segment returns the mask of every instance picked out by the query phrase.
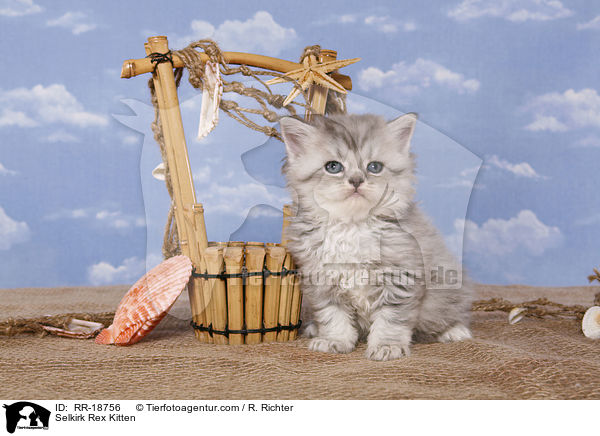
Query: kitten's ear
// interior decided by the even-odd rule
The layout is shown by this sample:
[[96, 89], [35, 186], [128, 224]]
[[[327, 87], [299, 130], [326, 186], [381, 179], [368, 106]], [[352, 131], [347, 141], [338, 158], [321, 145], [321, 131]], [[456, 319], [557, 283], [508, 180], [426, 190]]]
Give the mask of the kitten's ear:
[[401, 116], [387, 123], [387, 127], [399, 144], [402, 151], [408, 151], [410, 147], [410, 142], [412, 138], [416, 124], [416, 123], [419, 114], [411, 112]]
[[298, 158], [306, 151], [306, 147], [310, 137], [315, 135], [315, 131], [314, 127], [296, 118], [290, 117], [284, 117], [279, 120], [282, 135], [286, 148], [287, 153], [289, 158]]

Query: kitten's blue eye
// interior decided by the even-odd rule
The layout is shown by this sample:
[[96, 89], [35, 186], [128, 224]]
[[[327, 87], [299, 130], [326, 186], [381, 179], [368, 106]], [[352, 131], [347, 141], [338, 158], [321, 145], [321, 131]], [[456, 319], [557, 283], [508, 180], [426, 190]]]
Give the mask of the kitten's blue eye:
[[373, 161], [368, 164], [367, 169], [370, 172], [376, 174], [381, 172], [383, 168], [383, 164], [382, 163], [377, 161]]
[[334, 161], [330, 161], [325, 164], [325, 168], [328, 173], [335, 174], [339, 173], [343, 170], [343, 166], [340, 162]]

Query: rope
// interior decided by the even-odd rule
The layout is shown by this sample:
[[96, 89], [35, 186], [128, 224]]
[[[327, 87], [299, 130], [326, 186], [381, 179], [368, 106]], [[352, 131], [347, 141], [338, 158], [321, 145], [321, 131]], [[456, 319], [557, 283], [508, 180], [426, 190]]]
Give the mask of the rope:
[[[343, 114], [347, 112], [346, 99], [346, 95], [336, 92], [338, 91], [328, 90], [326, 105], [325, 110], [325, 114]], [[314, 45], [305, 47], [302, 54], [300, 58], [300, 63], [303, 63], [304, 59], [309, 56], [314, 56], [318, 61], [321, 57], [321, 49], [320, 45]]]
[[48, 333], [42, 327], [42, 325], [48, 325], [54, 327], [65, 329], [73, 318], [94, 322], [101, 323], [106, 326], [111, 324], [115, 314], [114, 312], [104, 312], [100, 313], [71, 313], [33, 318], [10, 318], [0, 322], [0, 335], [9, 336], [13, 336], [19, 334], [40, 334], [44, 336]]
[[225, 280], [231, 278], [242, 278], [245, 280], [247, 277], [260, 276], [264, 278], [268, 278], [270, 276], [281, 276], [282, 278], [288, 275], [297, 275], [298, 271], [294, 269], [288, 269], [283, 266], [282, 271], [270, 271], [268, 268], [264, 267], [262, 271], [248, 272], [246, 267], [242, 267], [242, 272], [238, 273], [227, 273], [223, 272], [218, 274], [199, 273], [195, 270], [191, 271], [193, 277], [208, 279], [216, 279]]
[[280, 331], [292, 331], [300, 328], [302, 323], [301, 319], [297, 324], [284, 325], [278, 324], [277, 326], [268, 328], [264, 327], [255, 329], [248, 329], [234, 330], [227, 327], [223, 330], [217, 330], [213, 328], [212, 324], [205, 326], [201, 324], [197, 324], [192, 320], [189, 324], [196, 330], [203, 331], [208, 333], [211, 338], [215, 334], [224, 336], [229, 337], [230, 334], [238, 334], [247, 335], [253, 333], [282, 332]]
[[[483, 312], [498, 311], [509, 312], [516, 307], [525, 308], [524, 316], [526, 316], [540, 319], [549, 317], [554, 318], [573, 318], [577, 320], [581, 320], [588, 307], [580, 305], [565, 305], [551, 301], [545, 298], [540, 298], [533, 300], [520, 303], [515, 303], [499, 298], [491, 298], [493, 299], [475, 301], [472, 306], [472, 311], [485, 311]], [[600, 292], [595, 295], [595, 297], [593, 305], [600, 305]]]
[[[280, 73], [268, 70], [254, 69], [246, 65], [231, 67], [225, 60], [222, 52], [214, 41], [207, 39], [194, 42], [182, 49], [175, 52], [182, 60], [189, 74], [189, 83], [195, 88], [203, 88], [204, 63], [201, 56], [202, 52], [208, 56], [211, 61], [219, 65], [222, 76], [230, 76], [238, 74], [254, 79], [263, 89], [247, 86], [238, 81], [228, 81], [223, 78], [223, 93], [235, 93], [241, 96], [248, 97], [252, 99], [261, 106], [261, 110], [241, 107], [236, 101], [222, 99], [219, 108], [235, 120], [249, 128], [275, 138], [282, 140], [278, 131], [270, 126], [261, 125], [247, 117], [245, 113], [260, 115], [270, 123], [276, 122], [281, 117], [268, 107], [271, 106], [277, 109], [286, 109], [291, 116], [296, 115], [296, 109], [291, 104], [284, 108], [282, 104], [285, 99], [283, 95], [273, 94], [270, 88], [260, 76], [285, 77]], [[292, 102], [292, 104], [310, 110], [310, 106], [304, 103]], [[302, 93], [307, 100], [306, 92]], [[293, 86], [299, 86], [295, 81]]]
[[[542, 298], [521, 303], [514, 303], [501, 298], [493, 298], [485, 300], [476, 300], [471, 307], [473, 312], [489, 312], [496, 311], [509, 312], [516, 307], [525, 308], [524, 316], [540, 319], [551, 318], [573, 319], [578, 321], [582, 319], [587, 307], [580, 305], [565, 305]], [[114, 312], [103, 312], [101, 313], [71, 313], [33, 318], [10, 318], [0, 322], [0, 336], [13, 336], [19, 334], [41, 334], [45, 336], [47, 332], [42, 329], [41, 325], [48, 325], [60, 328], [65, 328], [73, 318], [102, 323], [107, 326], [113, 322]], [[213, 275], [193, 273], [195, 277], [224, 279], [228, 278], [261, 275], [278, 275], [297, 274], [295, 270], [285, 270], [281, 272], [250, 272], [235, 274], [225, 274]], [[255, 330], [227, 330], [228, 334], [261, 333], [267, 331], [280, 331], [259, 329]], [[191, 324], [196, 329], [209, 332], [212, 326], [205, 326]], [[300, 324], [296, 325], [272, 327], [275, 329], [279, 328], [283, 330], [299, 328]], [[600, 306], [600, 291], [595, 296], [593, 305]], [[223, 334], [226, 332], [216, 331], [212, 329], [213, 334]]]

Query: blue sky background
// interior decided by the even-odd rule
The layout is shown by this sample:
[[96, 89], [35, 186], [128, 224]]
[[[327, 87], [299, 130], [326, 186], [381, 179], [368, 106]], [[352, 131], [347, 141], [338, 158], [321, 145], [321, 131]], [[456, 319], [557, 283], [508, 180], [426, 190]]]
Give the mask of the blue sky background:
[[[464, 262], [476, 280], [489, 283], [520, 283], [551, 286], [584, 284], [591, 268], [599, 263], [600, 207], [598, 202], [600, 139], [600, 98], [597, 54], [600, 47], [600, 3], [587, 1], [529, 0], [462, 0], [417, 2], [303, 2], [301, 8], [292, 2], [205, 2], [193, 1], [100, 2], [0, 0], [0, 36], [3, 40], [0, 97], [0, 287], [133, 283], [144, 271], [146, 254], [150, 263], [157, 263], [167, 200], [163, 185], [148, 175], [160, 157], [148, 133], [151, 111], [145, 77], [119, 79], [123, 59], [143, 56], [143, 43], [148, 35], [166, 34], [175, 49], [202, 37], [215, 37], [224, 50], [245, 51], [297, 60], [304, 46], [316, 43], [338, 51], [339, 58], [362, 57], [362, 61], [343, 69], [353, 78], [354, 90], [349, 100], [350, 112], [377, 112], [389, 117], [415, 110], [420, 116], [413, 148], [419, 156], [419, 198], [451, 245], [457, 250], [465, 227]], [[278, 239], [280, 230], [279, 206], [287, 199], [277, 172], [282, 146], [235, 124], [226, 115], [208, 139], [199, 143], [193, 138], [199, 113], [199, 95], [185, 81], [180, 94], [199, 199], [205, 204], [210, 238]], [[250, 209], [252, 218], [238, 231]], [[475, 176], [475, 187], [466, 208]]]

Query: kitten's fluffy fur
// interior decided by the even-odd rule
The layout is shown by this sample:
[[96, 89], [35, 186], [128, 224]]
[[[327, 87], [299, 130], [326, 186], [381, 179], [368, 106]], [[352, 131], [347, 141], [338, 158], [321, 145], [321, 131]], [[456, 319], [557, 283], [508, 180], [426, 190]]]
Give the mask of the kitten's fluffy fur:
[[[471, 289], [462, 274], [462, 269], [446, 248], [442, 238], [415, 202], [414, 156], [409, 151], [411, 138], [416, 124], [416, 114], [407, 114], [388, 123], [375, 115], [341, 115], [317, 118], [309, 124], [295, 118], [282, 118], [280, 124], [287, 152], [283, 170], [297, 210], [296, 216], [286, 231], [288, 246], [303, 276], [304, 308], [312, 338], [309, 347], [316, 352], [351, 353], [360, 339], [367, 339], [367, 357], [374, 360], [389, 360], [408, 355], [412, 338], [424, 337], [446, 342], [471, 338], [469, 327]], [[344, 169], [335, 175], [325, 169], [326, 162], [340, 162]], [[378, 173], [366, 170], [370, 162], [381, 162], [384, 168]], [[447, 280], [458, 273], [458, 285], [440, 282], [445, 276]], [[382, 271], [402, 272], [402, 280], [397, 276], [375, 273]], [[351, 275], [347, 271], [362, 271], [362, 281]]]

